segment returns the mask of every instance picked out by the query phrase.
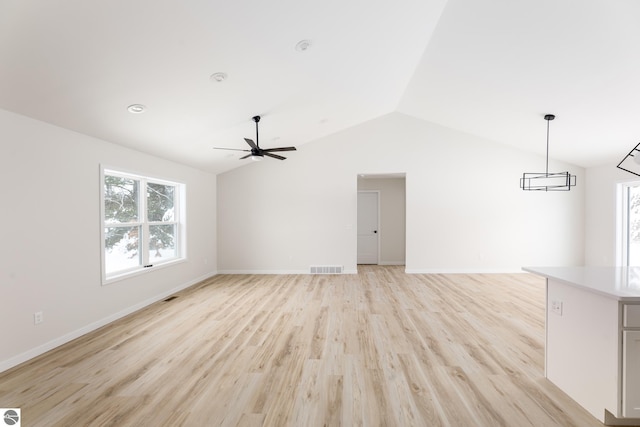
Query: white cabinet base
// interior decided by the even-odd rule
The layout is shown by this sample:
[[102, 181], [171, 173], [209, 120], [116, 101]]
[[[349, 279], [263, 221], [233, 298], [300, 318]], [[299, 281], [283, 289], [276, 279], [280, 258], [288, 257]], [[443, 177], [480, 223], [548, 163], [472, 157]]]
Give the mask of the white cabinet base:
[[608, 426], [633, 426], [635, 427], [640, 426], [640, 418], [617, 418], [610, 413], [609, 411], [605, 411], [605, 418], [603, 423]]
[[588, 267], [528, 267], [523, 270], [547, 277], [545, 365], [545, 376], [600, 421], [608, 425], [640, 425], [640, 267]]
[[[618, 301], [595, 294], [551, 279], [547, 279], [546, 366], [546, 377], [599, 420], [605, 422], [605, 408], [614, 414], [618, 413], [618, 354], [619, 308]], [[553, 302], [562, 303], [562, 310], [558, 312], [553, 310]]]

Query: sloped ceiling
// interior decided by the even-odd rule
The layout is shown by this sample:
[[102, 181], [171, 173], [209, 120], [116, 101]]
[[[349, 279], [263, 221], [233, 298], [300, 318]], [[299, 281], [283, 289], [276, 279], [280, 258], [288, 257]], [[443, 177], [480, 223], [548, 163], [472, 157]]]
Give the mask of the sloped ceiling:
[[[226, 2], [197, 0], [160, 1], [3, 0], [0, 4], [0, 108], [216, 173], [248, 163], [237, 159], [242, 153], [212, 150], [213, 146], [246, 149], [243, 137], [255, 138], [252, 116], [261, 114], [260, 143], [262, 147], [301, 145], [395, 110], [403, 113], [544, 155], [546, 128], [544, 113], [557, 114], [551, 126], [551, 157], [586, 167], [620, 160], [640, 139], [640, 2], [629, 0], [552, 1], [548, 0], [439, 0], [307, 1], [279, 0]], [[127, 106], [140, 103], [148, 107], [144, 114], [129, 114]], [[312, 44], [305, 52], [294, 49], [296, 43], [306, 39]], [[215, 72], [227, 73], [227, 80], [218, 83], [209, 78]]]

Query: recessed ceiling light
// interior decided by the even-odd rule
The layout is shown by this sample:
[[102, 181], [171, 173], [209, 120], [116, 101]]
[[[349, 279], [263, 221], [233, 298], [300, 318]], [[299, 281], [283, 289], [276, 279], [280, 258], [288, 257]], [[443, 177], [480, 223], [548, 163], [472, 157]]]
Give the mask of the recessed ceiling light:
[[303, 52], [309, 49], [311, 45], [312, 44], [310, 40], [300, 40], [295, 46], [295, 50], [301, 52]]
[[129, 105], [127, 108], [130, 113], [137, 114], [144, 113], [146, 110], [146, 106], [141, 104], [131, 104], [133, 105]]
[[222, 72], [216, 72], [210, 76], [210, 80], [214, 82], [222, 82], [226, 80], [228, 76], [227, 75], [226, 73]]

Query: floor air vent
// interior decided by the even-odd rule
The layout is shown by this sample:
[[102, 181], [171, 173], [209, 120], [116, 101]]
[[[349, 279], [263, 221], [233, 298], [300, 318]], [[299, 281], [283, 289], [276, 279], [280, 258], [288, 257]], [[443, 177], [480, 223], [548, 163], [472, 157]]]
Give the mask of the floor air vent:
[[343, 266], [332, 265], [327, 265], [329, 266], [310, 266], [310, 274], [342, 274], [343, 272]]
[[177, 296], [173, 295], [175, 296], [171, 296], [163, 300], [164, 302], [168, 302], [173, 300], [179, 297]]

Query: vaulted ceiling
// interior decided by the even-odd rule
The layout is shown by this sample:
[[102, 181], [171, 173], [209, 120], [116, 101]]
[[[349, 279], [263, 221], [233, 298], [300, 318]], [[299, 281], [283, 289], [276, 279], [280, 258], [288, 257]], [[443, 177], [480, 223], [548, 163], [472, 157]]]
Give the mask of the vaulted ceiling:
[[[619, 161], [640, 139], [640, 3], [636, 0], [483, 0], [322, 0], [243, 0], [229, 3], [216, 0], [114, 0], [99, 2], [76, 0], [3, 0], [0, 4], [0, 108], [212, 172], [220, 172], [243, 164], [236, 152], [212, 150], [214, 146], [247, 149], [243, 137], [255, 138], [252, 116], [261, 114], [260, 141], [262, 147], [298, 145], [395, 111], [540, 154], [545, 154], [546, 112], [558, 116], [551, 126], [551, 157], [586, 167]], [[126, 108], [133, 103], [147, 106], [143, 114], [131, 114]], [[301, 39], [311, 42], [306, 51], [294, 48]], [[227, 76], [221, 83], [210, 77], [217, 72]]]

